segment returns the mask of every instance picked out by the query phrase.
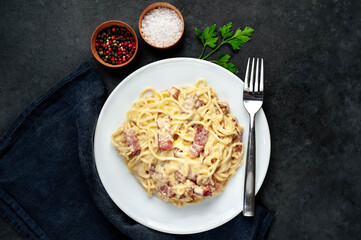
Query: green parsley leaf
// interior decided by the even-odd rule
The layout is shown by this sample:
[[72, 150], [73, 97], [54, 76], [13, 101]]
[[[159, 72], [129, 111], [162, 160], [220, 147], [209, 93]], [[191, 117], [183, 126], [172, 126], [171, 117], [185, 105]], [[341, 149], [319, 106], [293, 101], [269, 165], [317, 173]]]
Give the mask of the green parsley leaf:
[[207, 27], [204, 31], [204, 46], [208, 46], [212, 48], [216, 47], [216, 46], [218, 39], [216, 31], [215, 33], [216, 28], [216, 24], [215, 24], [210, 27]]
[[220, 32], [223, 39], [223, 40], [227, 38], [232, 36], [233, 34], [232, 29], [231, 31], [232, 26], [232, 22], [229, 22], [229, 23], [220, 28], [219, 29]]
[[204, 45], [204, 35], [202, 31], [197, 28], [195, 28], [196, 33], [197, 35], [200, 39], [203, 45]]
[[218, 60], [217, 59], [217, 63], [224, 63], [228, 62], [231, 57], [230, 55], [223, 53], [222, 52]]
[[238, 71], [238, 70], [233, 63], [230, 63], [229, 60], [231, 57], [230, 55], [222, 53], [217, 61], [215, 61], [215, 63], [225, 68], [233, 73], [237, 73]]
[[[234, 35], [232, 29], [232, 22], [230, 22], [225, 25], [219, 28], [219, 31], [222, 37], [221, 43], [217, 47], [218, 39], [216, 29], [216, 24], [206, 28], [203, 32], [196, 27], [195, 30], [197, 35], [200, 39], [203, 45], [203, 49], [198, 59], [206, 59], [218, 50], [222, 45], [226, 44], [230, 44], [234, 51], [239, 50], [240, 46], [249, 41], [252, 34], [254, 30], [249, 27], [245, 27], [243, 31], [240, 27], [237, 29]], [[234, 64], [229, 62], [229, 60], [231, 57], [230, 55], [222, 53], [219, 58], [215, 61], [210, 61], [217, 64], [227, 69], [233, 73], [237, 73], [238, 71]], [[203, 55], [207, 46], [214, 49], [204, 57]]]
[[247, 27], [242, 31], [241, 28], [239, 28], [237, 29], [235, 35], [230, 38], [225, 40], [224, 42], [229, 44], [231, 45], [233, 50], [237, 50], [245, 43], [249, 41], [252, 34], [254, 30], [252, 28], [248, 27]]
[[217, 33], [215, 32], [216, 30], [216, 26], [215, 24], [211, 26], [206, 28], [203, 32], [197, 28], [195, 28], [196, 33], [203, 45], [203, 47], [210, 46], [208, 47], [214, 48], [216, 45], [218, 41]]

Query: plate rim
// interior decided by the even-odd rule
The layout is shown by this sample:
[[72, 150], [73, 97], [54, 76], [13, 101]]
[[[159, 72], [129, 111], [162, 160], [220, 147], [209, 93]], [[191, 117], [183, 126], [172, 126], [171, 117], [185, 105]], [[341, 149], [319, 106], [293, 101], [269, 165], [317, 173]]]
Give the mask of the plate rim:
[[[115, 95], [118, 89], [140, 72], [144, 71], [155, 66], [170, 62], [183, 61], [197, 62], [202, 64], [206, 64], [213, 67], [217, 68], [222, 71], [233, 76], [233, 74], [224, 68], [216, 64], [212, 63], [208, 61], [195, 58], [187, 57], [176, 57], [172, 58], [163, 59], [150, 63], [139, 68], [127, 76], [122, 80], [117, 85], [112, 91], [106, 99], [103, 105], [97, 120], [93, 139], [94, 157], [96, 168], [100, 181], [106, 192], [115, 205], [123, 212], [128, 216], [137, 222], [147, 227], [155, 230], [160, 232], [180, 235], [200, 233], [213, 229], [222, 225], [228, 222], [242, 212], [242, 206], [240, 211], [236, 210], [227, 219], [211, 225], [206, 225], [202, 228], [196, 229], [198, 230], [182, 231], [170, 230], [149, 224], [136, 216], [121, 208], [114, 199], [108, 190], [101, 177], [102, 174], [99, 170], [98, 162], [96, 156], [96, 140], [99, 135], [99, 124], [104, 117], [104, 110], [110, 103], [109, 99], [111, 99], [113, 95]], [[266, 154], [268, 155], [267, 164], [265, 167], [265, 174], [261, 176], [259, 183], [256, 185], [256, 189], [255, 194], [257, 195], [267, 175], [270, 161], [271, 151], [271, 138], [269, 126], [267, 118], [262, 107], [257, 114], [263, 114], [265, 119], [265, 125], [267, 132], [267, 140], [269, 143], [269, 149]], [[234, 77], [238, 78], [243, 84], [243, 81], [238, 76], [234, 74]], [[244, 163], [239, 167], [241, 168]], [[243, 153], [246, 154], [246, 151]]]

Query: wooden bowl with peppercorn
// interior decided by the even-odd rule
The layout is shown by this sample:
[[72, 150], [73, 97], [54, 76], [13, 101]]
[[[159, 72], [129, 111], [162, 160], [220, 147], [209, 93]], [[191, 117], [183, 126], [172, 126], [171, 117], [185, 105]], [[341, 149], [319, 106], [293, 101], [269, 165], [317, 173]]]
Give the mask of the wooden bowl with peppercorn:
[[138, 48], [138, 39], [134, 30], [127, 24], [121, 21], [113, 20], [102, 23], [96, 28], [92, 35], [91, 40], [91, 50], [95, 58], [102, 64], [109, 67], [115, 68], [122, 67], [126, 65], [132, 61], [136, 55]]

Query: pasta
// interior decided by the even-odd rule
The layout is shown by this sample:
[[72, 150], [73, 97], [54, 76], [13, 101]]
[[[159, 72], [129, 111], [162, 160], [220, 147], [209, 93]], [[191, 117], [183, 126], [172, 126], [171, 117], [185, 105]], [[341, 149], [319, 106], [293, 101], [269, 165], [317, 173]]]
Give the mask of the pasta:
[[154, 88], [146, 88], [141, 92], [139, 100], [135, 101], [126, 115], [126, 121], [112, 134], [111, 143], [116, 147], [117, 151], [123, 158], [130, 172], [136, 175], [149, 196], [155, 193], [160, 198], [181, 207], [185, 204], [196, 203], [204, 199], [222, 192], [227, 183], [242, 163], [243, 149], [242, 137], [243, 127], [238, 124], [236, 119], [229, 111], [229, 106], [227, 102], [219, 100], [214, 90], [208, 86], [205, 79], [199, 79], [193, 86], [183, 87], [176, 86], [164, 91], [157, 92]]

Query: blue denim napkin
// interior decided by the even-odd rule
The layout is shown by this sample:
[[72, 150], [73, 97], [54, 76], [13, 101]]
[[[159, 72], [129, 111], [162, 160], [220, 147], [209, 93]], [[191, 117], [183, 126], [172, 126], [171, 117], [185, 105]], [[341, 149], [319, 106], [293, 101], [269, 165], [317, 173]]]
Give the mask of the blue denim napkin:
[[106, 98], [104, 85], [98, 74], [85, 62], [80, 67], [35, 101], [24, 110], [0, 140], [0, 213], [14, 228], [21, 235], [28, 239], [85, 239], [89, 240], [106, 239], [239, 239], [263, 239], [274, 216], [273, 213], [260, 206], [256, 207], [255, 218], [245, 218], [241, 214], [225, 224], [215, 229], [202, 233], [190, 235], [174, 235], [157, 232], [136, 222], [123, 213], [111, 200], [104, 189], [99, 179], [95, 166], [93, 152], [93, 136], [98, 115]]

